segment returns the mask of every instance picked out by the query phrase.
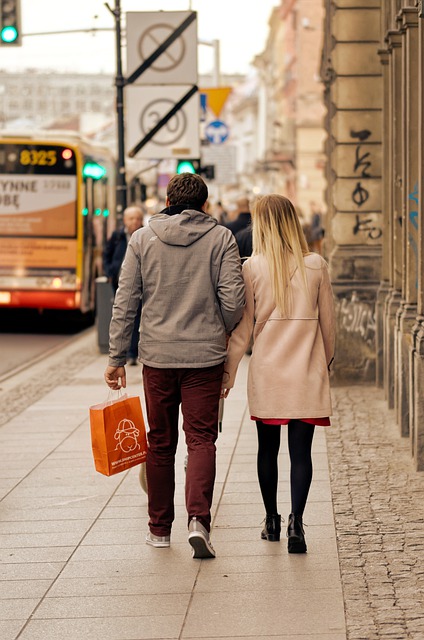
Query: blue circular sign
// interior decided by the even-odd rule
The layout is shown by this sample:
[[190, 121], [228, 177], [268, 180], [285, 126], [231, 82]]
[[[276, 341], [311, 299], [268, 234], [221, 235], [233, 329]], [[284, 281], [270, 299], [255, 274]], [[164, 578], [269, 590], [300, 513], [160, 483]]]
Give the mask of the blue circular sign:
[[229, 134], [229, 129], [227, 125], [223, 122], [219, 120], [216, 120], [211, 122], [206, 126], [205, 131], [206, 138], [213, 144], [220, 144], [224, 142], [228, 138]]

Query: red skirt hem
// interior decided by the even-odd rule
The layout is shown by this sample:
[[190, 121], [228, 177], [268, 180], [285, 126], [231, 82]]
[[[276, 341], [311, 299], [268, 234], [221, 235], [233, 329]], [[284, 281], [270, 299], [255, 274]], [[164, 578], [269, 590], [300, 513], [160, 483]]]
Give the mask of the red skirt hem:
[[[251, 415], [251, 420], [256, 421], [260, 421], [265, 424], [274, 425], [287, 425], [291, 419], [283, 418], [279, 419], [263, 418], [259, 418]], [[318, 426], [331, 426], [331, 423], [329, 417], [325, 417], [321, 418], [298, 418], [296, 419], [310, 424]]]

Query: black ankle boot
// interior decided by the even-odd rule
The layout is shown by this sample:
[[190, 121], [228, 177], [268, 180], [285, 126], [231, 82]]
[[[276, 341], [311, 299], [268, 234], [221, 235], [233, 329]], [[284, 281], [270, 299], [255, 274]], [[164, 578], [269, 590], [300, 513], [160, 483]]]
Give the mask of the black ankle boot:
[[293, 513], [289, 515], [289, 521], [287, 530], [288, 544], [288, 553], [305, 553], [307, 550], [307, 546], [305, 540], [303, 525], [302, 516], [298, 516]]
[[265, 540], [272, 541], [280, 541], [281, 521], [281, 515], [277, 514], [267, 514], [265, 520], [265, 526], [261, 533], [261, 538]]

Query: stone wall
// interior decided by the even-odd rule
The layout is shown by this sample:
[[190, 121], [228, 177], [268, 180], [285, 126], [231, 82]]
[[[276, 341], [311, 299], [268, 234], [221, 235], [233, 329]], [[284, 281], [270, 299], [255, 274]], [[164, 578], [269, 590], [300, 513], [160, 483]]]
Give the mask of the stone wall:
[[334, 376], [336, 381], [364, 382], [374, 380], [376, 372], [375, 327], [375, 306], [377, 291], [381, 278], [381, 249], [384, 230], [381, 197], [382, 153], [382, 73], [378, 53], [380, 33], [380, 9], [378, 0], [363, 3], [352, 0], [327, 0], [326, 5], [326, 22], [322, 75], [325, 82], [327, 145], [327, 167], [330, 249], [329, 260], [334, 289], [337, 300], [338, 338]]
[[327, 193], [331, 215], [330, 238], [330, 262], [337, 302], [339, 344], [335, 379], [353, 382], [373, 380], [383, 388], [388, 407], [392, 409], [401, 435], [408, 438], [416, 470], [424, 470], [424, 227], [423, 216], [424, 162], [424, 2], [416, 0], [326, 0], [325, 33], [322, 74], [325, 84], [327, 143]]

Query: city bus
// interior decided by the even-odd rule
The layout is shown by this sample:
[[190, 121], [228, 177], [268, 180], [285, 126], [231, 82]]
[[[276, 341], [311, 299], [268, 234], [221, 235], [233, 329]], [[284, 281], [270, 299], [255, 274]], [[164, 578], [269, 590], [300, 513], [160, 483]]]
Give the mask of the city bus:
[[92, 313], [95, 309], [95, 278], [102, 274], [102, 247], [115, 224], [114, 185], [115, 170], [113, 156], [109, 149], [94, 145], [77, 134], [70, 132], [50, 131], [21, 135], [7, 131], [0, 132], [0, 314], [2, 308], [15, 308], [52, 309], [73, 312], [78, 316]]

